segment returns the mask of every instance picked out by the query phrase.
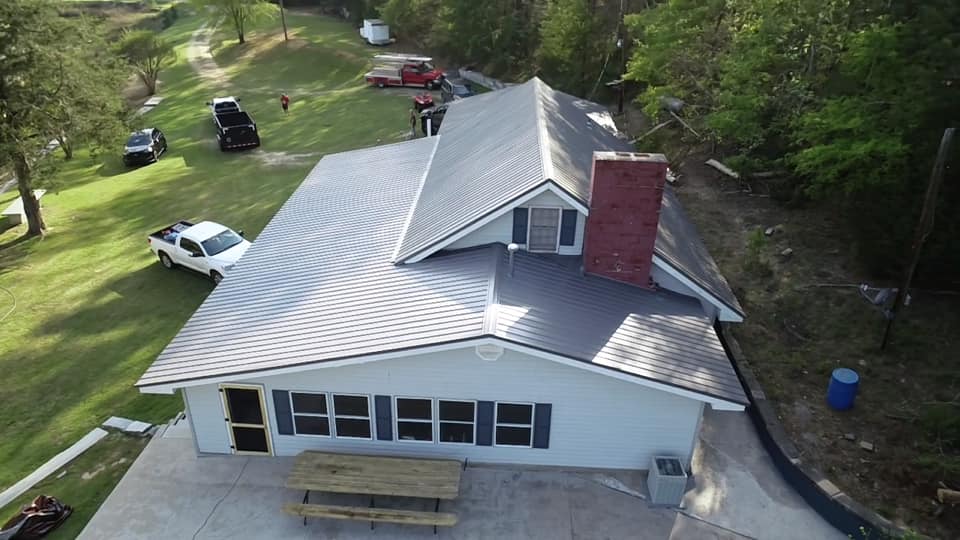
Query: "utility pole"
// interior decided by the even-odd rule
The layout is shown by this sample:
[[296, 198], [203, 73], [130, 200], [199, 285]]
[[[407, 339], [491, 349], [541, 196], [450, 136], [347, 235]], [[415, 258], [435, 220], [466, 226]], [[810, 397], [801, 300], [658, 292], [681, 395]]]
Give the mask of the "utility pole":
[[624, 0], [620, 0], [618, 31], [618, 38], [617, 43], [621, 56], [619, 93], [618, 98], [618, 114], [622, 115], [624, 111], [625, 77], [626, 66], [624, 21]]
[[887, 321], [880, 348], [884, 350], [888, 342], [896, 315], [904, 305], [915, 271], [919, 261], [922, 247], [928, 236], [932, 232], [939, 189], [942, 183], [947, 159], [954, 135], [955, 128], [947, 128], [944, 132], [931, 174], [918, 223], [912, 248], [911, 258], [896, 296], [893, 305], [886, 314]]
[[279, 0], [279, 6], [282, 24], [284, 36], [285, 41], [289, 41], [286, 22], [285, 23], [285, 18], [284, 5], [283, 0]]

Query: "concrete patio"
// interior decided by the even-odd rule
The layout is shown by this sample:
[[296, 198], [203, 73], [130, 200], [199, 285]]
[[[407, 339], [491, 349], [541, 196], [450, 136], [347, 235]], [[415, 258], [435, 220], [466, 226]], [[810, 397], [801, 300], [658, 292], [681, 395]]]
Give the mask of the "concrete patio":
[[[441, 529], [437, 538], [478, 539], [644, 539], [657, 540], [773, 538], [786, 539], [845, 539], [814, 512], [778, 476], [744, 413], [707, 412], [694, 462], [694, 475], [681, 510], [651, 506], [644, 500], [609, 486], [645, 493], [645, 474], [632, 471], [582, 472], [470, 465], [463, 473], [460, 498], [443, 504], [442, 510], [459, 514], [459, 523], [451, 529]], [[431, 528], [380, 524], [372, 531], [368, 522], [310, 520], [306, 527], [300, 519], [280, 513], [282, 503], [301, 500], [303, 493], [282, 486], [293, 458], [222, 456], [196, 458], [188, 427], [182, 422], [150, 443], [79, 537], [85, 539], [126, 538], [252, 538], [389, 538], [434, 538]], [[427, 510], [431, 501], [377, 497], [378, 505]], [[311, 494], [311, 501], [366, 506], [369, 499], [339, 495], [325, 500], [323, 495]]]

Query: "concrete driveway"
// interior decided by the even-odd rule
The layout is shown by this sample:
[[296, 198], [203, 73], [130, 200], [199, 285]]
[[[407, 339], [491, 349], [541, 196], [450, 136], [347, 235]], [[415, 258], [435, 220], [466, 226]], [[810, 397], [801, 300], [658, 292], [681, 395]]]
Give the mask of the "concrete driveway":
[[[707, 413], [694, 462], [694, 474], [682, 510], [651, 506], [635, 493], [646, 494], [644, 473], [633, 471], [582, 472], [503, 467], [469, 466], [463, 473], [460, 498], [443, 504], [440, 510], [458, 513], [459, 523], [451, 529], [441, 529], [437, 538], [478, 539], [535, 539], [740, 540], [745, 538], [812, 539], [840, 540], [846, 537], [825, 523], [778, 477], [744, 413]], [[373, 531], [367, 522], [309, 520], [306, 527], [300, 519], [279, 512], [283, 503], [301, 500], [302, 493], [282, 487], [293, 458], [222, 456], [196, 458], [188, 427], [182, 423], [150, 443], [79, 537], [83, 539], [123, 538], [162, 539], [266, 538], [395, 539], [434, 537], [429, 527], [378, 524]], [[377, 498], [378, 504], [399, 508], [432, 509], [429, 500]], [[339, 495], [324, 501], [323, 495], [311, 494], [311, 501], [366, 506], [368, 499]]]

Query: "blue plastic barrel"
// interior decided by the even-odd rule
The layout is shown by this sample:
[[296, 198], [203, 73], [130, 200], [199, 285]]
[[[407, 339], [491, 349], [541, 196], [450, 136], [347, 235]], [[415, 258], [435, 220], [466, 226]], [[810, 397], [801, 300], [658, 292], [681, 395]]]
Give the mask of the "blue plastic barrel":
[[859, 376], [854, 370], [846, 368], [837, 368], [832, 372], [832, 376], [827, 391], [827, 402], [834, 410], [846, 410], [853, 407], [859, 384]]

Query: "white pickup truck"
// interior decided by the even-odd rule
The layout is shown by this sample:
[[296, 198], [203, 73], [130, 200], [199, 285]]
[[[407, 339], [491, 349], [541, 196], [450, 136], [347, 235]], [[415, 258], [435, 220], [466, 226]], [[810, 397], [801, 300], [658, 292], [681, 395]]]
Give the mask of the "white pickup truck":
[[252, 244], [243, 238], [243, 231], [236, 232], [222, 225], [209, 221], [205, 221], [195, 224], [185, 221], [180, 221], [148, 236], [149, 248], [157, 255], [164, 268], [171, 269], [182, 266], [209, 276], [217, 285], [223, 278]]

